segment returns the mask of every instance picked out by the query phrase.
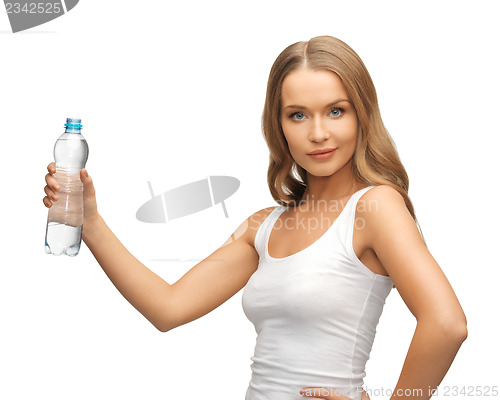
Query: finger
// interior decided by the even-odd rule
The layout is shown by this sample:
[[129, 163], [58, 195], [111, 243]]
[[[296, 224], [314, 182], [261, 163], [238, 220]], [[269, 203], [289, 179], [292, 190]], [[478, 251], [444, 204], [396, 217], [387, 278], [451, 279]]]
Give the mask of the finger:
[[83, 169], [80, 170], [80, 178], [83, 184], [84, 188], [85, 191], [91, 194], [95, 194], [95, 189], [93, 186], [92, 179], [89, 175], [87, 170], [83, 168]]
[[88, 171], [84, 168], [83, 167], [80, 171], [80, 173], [81, 177], [85, 178], [89, 178], [89, 176]]
[[46, 194], [48, 199], [53, 201], [57, 201], [58, 197], [56, 193], [48, 186], [46, 186], [45, 185], [44, 190]]
[[44, 205], [48, 208], [50, 208], [53, 204], [48, 198], [46, 195], [43, 199], [43, 201]]
[[45, 175], [45, 180], [47, 184], [52, 190], [56, 191], [59, 189], [59, 185], [58, 185], [56, 180], [50, 173]]
[[47, 167], [48, 171], [52, 174], [55, 173], [56, 169], [55, 166], [55, 162], [51, 162]]

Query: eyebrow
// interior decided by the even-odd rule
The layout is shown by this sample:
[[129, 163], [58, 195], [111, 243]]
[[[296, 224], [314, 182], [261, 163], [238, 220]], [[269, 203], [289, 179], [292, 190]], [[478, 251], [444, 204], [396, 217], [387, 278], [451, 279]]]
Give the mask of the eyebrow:
[[[330, 107], [338, 103], [345, 101], [349, 103], [351, 102], [347, 99], [338, 99], [326, 105], [325, 108]], [[283, 108], [285, 109], [290, 108], [294, 108], [304, 110], [308, 109], [307, 108], [303, 106], [297, 105], [289, 105]]]

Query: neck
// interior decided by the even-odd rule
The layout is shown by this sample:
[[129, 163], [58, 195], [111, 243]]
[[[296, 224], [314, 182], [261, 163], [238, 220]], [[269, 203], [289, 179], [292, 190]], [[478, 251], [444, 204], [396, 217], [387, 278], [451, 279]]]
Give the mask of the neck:
[[351, 167], [352, 159], [339, 170], [330, 176], [315, 176], [307, 172], [307, 187], [299, 203], [307, 203], [321, 201], [335, 201], [351, 195], [362, 187], [353, 175]]

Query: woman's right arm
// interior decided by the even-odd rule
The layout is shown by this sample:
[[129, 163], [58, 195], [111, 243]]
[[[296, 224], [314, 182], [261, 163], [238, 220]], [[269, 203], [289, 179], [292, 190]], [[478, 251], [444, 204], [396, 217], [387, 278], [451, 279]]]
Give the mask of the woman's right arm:
[[[84, 222], [82, 238], [106, 274], [121, 294], [160, 331], [165, 332], [203, 316], [225, 302], [245, 286], [252, 274], [257, 270], [258, 256], [253, 243], [257, 227], [273, 208], [264, 209], [252, 215], [240, 225], [224, 245], [193, 267], [172, 286], [149, 269], [133, 256], [118, 239], [97, 212], [95, 201], [95, 191], [90, 177], [81, 172], [80, 177], [84, 186]], [[51, 175], [56, 171], [52, 162], [48, 168], [50, 173], [46, 175], [46, 182], [44, 204], [49, 208], [57, 195], [54, 188], [55, 180]]]
[[134, 257], [117, 238], [100, 216], [91, 226], [85, 226], [83, 230], [85, 233], [82, 238], [106, 274], [121, 294], [159, 330], [165, 332], [203, 316], [222, 304], [243, 288], [258, 266], [258, 256], [253, 245], [248, 242], [247, 238], [249, 231], [230, 243], [221, 247], [193, 267], [174, 284], [169, 284]]

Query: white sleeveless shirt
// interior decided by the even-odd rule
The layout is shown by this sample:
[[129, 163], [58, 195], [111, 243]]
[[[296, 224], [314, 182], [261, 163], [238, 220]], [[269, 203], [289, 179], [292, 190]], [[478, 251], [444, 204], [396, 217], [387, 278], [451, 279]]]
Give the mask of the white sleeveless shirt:
[[245, 286], [242, 296], [242, 304], [245, 315], [254, 324], [257, 335], [255, 349], [251, 364], [252, 374], [245, 400], [292, 400], [308, 398], [299, 394], [299, 390], [305, 387], [319, 387], [336, 388], [338, 392], [355, 400], [360, 400], [366, 363], [369, 358], [379, 319], [386, 299], [391, 290], [393, 283], [391, 277], [373, 273], [355, 255], [352, 244], [356, 205], [360, 197], [374, 186], [368, 186], [354, 193], [348, 201], [335, 221], [319, 239], [307, 248], [287, 257], [277, 258], [269, 256], [268, 245], [271, 231], [278, 218], [287, 208], [283, 206], [276, 207], [259, 227], [255, 237], [255, 247], [260, 257], [258, 267]]

